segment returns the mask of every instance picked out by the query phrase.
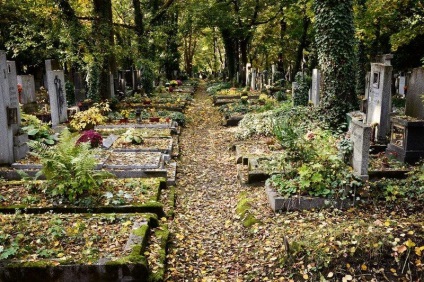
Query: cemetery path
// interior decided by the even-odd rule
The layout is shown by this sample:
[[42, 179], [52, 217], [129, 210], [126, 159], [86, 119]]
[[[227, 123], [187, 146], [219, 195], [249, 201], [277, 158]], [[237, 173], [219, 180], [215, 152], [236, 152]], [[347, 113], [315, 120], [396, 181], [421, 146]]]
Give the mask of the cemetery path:
[[167, 266], [166, 281], [263, 281], [269, 279], [274, 280], [283, 272], [274, 265], [277, 258], [276, 253], [281, 252], [281, 240], [271, 240], [273, 236], [282, 237], [278, 232], [270, 234], [264, 224], [254, 226], [250, 228], [245, 228], [236, 212], [236, 207], [242, 192], [246, 191], [249, 197], [254, 198], [256, 215], [262, 222], [274, 225], [275, 216], [270, 210], [262, 187], [243, 187], [237, 179], [237, 167], [230, 148], [233, 141], [234, 129], [221, 126], [221, 117], [205, 90], [205, 85], [201, 84], [195, 95], [195, 101], [186, 113], [189, 123], [180, 136], [181, 158], [178, 164], [178, 169], [176, 193], [177, 200], [174, 219], [170, 226], [172, 235], [167, 260]]

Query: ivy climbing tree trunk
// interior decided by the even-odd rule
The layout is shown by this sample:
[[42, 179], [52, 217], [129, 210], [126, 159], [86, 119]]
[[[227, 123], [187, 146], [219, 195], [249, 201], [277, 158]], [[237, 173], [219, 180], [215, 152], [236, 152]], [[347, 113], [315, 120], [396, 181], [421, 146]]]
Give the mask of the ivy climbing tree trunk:
[[357, 108], [358, 102], [355, 92], [355, 70], [354, 65], [355, 61], [354, 44], [355, 46], [352, 0], [315, 0], [314, 5], [316, 37], [319, 64], [323, 74], [323, 94], [321, 102], [321, 106], [325, 119], [331, 126], [336, 127], [345, 121], [345, 114]]

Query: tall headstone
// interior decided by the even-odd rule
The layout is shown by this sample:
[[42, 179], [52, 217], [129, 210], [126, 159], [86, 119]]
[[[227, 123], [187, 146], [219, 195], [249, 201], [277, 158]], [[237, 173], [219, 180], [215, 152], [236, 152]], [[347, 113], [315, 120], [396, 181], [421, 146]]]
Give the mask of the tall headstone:
[[371, 63], [371, 69], [370, 86], [367, 104], [367, 123], [370, 125], [377, 125], [377, 130], [375, 138], [379, 142], [387, 142], [387, 136], [390, 130], [390, 123], [391, 101], [391, 94], [392, 72], [393, 68], [390, 64], [391, 55], [384, 55], [381, 63]]
[[254, 68], [253, 67], [251, 71], [252, 75], [251, 80], [251, 86], [250, 84], [251, 90], [256, 90], [256, 69]]
[[250, 77], [251, 63], [247, 63], [246, 66], [246, 86], [250, 85]]
[[17, 78], [17, 83], [21, 85], [22, 86], [22, 90], [20, 94], [20, 102], [23, 104], [28, 104], [36, 101], [35, 81], [33, 75], [18, 75]]
[[46, 71], [44, 79], [44, 85], [47, 90], [48, 90], [48, 80], [49, 82], [48, 73], [49, 71], [58, 70], [60, 70], [60, 66], [58, 61], [54, 59], [47, 59], [49, 60], [45, 60], [45, 69]]
[[292, 82], [292, 96], [293, 98], [295, 94], [295, 90], [296, 91], [298, 87], [298, 83], [296, 82]]
[[271, 77], [271, 83], [274, 84], [275, 80], [276, 66], [274, 63], [271, 67], [272, 72]]
[[404, 88], [406, 84], [406, 77], [404, 76], [399, 76], [398, 91], [399, 94], [403, 96], [405, 96], [406, 92], [405, 94], [405, 88]]
[[0, 164], [10, 164], [14, 162], [13, 147], [13, 136], [12, 123], [13, 123], [11, 115], [13, 112], [10, 101], [9, 94], [8, 66], [6, 59], [6, 54], [4, 51], [0, 51], [0, 116], [0, 145]]
[[406, 115], [420, 119], [424, 119], [424, 106], [423, 102], [424, 86], [424, 68], [414, 68], [408, 79], [408, 86], [406, 96], [406, 106], [405, 111]]
[[51, 121], [53, 127], [59, 125], [59, 124], [67, 121], [67, 106], [65, 85], [64, 72], [62, 71], [48, 71], [47, 78], [48, 76], [49, 97], [51, 112]]
[[315, 105], [313, 106], [318, 106], [320, 102], [320, 90], [321, 78], [321, 74], [319, 70], [317, 69], [313, 69], [312, 76], [311, 98], [310, 100]]
[[113, 74], [110, 74], [109, 79], [109, 84], [111, 96], [112, 98], [115, 97], [115, 87], [114, 82], [115, 82]]
[[15, 62], [6, 60], [6, 54], [4, 51], [0, 51], [0, 164], [10, 164], [19, 159], [25, 156], [28, 150], [28, 147], [26, 143], [28, 135], [19, 133], [20, 119], [20, 113], [17, 83], [16, 67]]
[[17, 121], [16, 123], [12, 125], [13, 134], [17, 134], [19, 130], [20, 122], [21, 121], [20, 114], [19, 96], [17, 87], [18, 81], [17, 83], [17, 78], [16, 65], [14, 61], [7, 61], [7, 75], [8, 79], [9, 89], [10, 108], [16, 109], [17, 115]]

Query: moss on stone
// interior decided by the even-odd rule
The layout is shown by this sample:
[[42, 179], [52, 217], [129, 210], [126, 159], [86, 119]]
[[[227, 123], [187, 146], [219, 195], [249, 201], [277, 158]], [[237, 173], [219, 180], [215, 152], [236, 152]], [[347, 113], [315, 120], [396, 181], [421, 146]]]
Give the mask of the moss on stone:
[[154, 236], [156, 236], [160, 241], [160, 245], [161, 249], [159, 251], [159, 260], [161, 264], [164, 266], [158, 269], [154, 272], [150, 272], [149, 275], [148, 281], [153, 282], [155, 282], [164, 281], [165, 269], [167, 246], [169, 238], [170, 233], [168, 229], [167, 225], [162, 225], [154, 231]]

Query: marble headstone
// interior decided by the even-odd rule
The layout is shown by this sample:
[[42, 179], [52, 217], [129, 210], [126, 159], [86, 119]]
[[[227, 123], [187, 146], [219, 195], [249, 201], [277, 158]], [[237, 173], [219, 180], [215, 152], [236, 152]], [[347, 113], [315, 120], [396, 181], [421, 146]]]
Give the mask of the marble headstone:
[[51, 119], [53, 127], [59, 125], [59, 124], [67, 121], [67, 106], [65, 85], [64, 72], [62, 71], [48, 71], [47, 73], [48, 81], [49, 97], [51, 112]]
[[251, 65], [252, 64], [248, 63], [246, 65], [246, 86], [249, 86], [250, 84], [250, 75]]
[[387, 141], [387, 136], [390, 130], [390, 123], [391, 101], [391, 93], [392, 73], [393, 67], [389, 64], [390, 60], [386, 58], [383, 63], [371, 63], [371, 69], [370, 86], [367, 104], [368, 105], [367, 112], [367, 122], [370, 126], [376, 124], [378, 129], [375, 137], [377, 141], [382, 142]]
[[320, 71], [317, 69], [313, 69], [312, 76], [311, 98], [310, 100], [315, 105], [313, 106], [318, 106], [320, 101], [320, 91], [321, 75]]
[[250, 84], [251, 90], [256, 90], [256, 70], [257, 69], [253, 68], [251, 70], [252, 75], [251, 80], [251, 86]]

